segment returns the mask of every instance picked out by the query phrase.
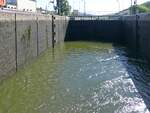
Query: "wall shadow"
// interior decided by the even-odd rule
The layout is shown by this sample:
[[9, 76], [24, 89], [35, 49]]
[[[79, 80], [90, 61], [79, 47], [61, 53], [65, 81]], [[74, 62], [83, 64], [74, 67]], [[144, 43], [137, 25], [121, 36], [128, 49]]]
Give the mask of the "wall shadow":
[[135, 85], [135, 86], [142, 97], [146, 106], [149, 110], [150, 112], [150, 66], [148, 62], [144, 59], [140, 57], [139, 53], [135, 52], [137, 51], [132, 51], [129, 49], [125, 47], [124, 48], [124, 53], [120, 52], [121, 51], [117, 49], [120, 47], [122, 47], [122, 45], [114, 44], [113, 45], [114, 49], [115, 47], [115, 53], [120, 56], [118, 57], [122, 57], [124, 58], [120, 58], [120, 59], [125, 67], [128, 73], [130, 78], [131, 78]]
[[66, 32], [65, 41], [93, 41], [110, 42], [114, 42], [123, 43], [125, 42], [123, 37], [121, 36], [123, 31], [122, 28], [122, 21], [120, 20], [71, 20], [68, 22], [68, 26]]

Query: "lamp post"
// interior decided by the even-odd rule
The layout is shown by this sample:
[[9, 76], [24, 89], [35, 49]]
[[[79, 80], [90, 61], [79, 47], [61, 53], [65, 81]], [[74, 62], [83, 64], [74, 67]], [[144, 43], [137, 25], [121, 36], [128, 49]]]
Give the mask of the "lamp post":
[[51, 1], [46, 2], [45, 11], [46, 15], [48, 12], [48, 8], [51, 3], [53, 4], [53, 8], [54, 6], [54, 0], [49, 0]]
[[137, 0], [134, 0], [134, 14], [138, 13], [137, 12]]
[[54, 5], [54, 0], [50, 0], [49, 3], [49, 4], [53, 4], [53, 11], [55, 6]]
[[120, 2], [121, 1], [117, 0], [118, 5], [118, 9], [120, 12]]
[[79, 1], [79, 12], [80, 10], [80, 0]]
[[48, 2], [50, 3], [48, 4], [53, 4], [53, 9], [54, 7], [54, 0], [52, 0]]
[[86, 16], [86, 0], [84, 0], [84, 16]]
[[131, 15], [133, 11], [132, 9], [133, 9], [132, 5], [133, 7], [132, 2], [132, 0], [131, 0], [131, 4], [130, 13]]
[[57, 4], [58, 14], [59, 16], [61, 14], [61, 10], [60, 5], [61, 7], [60, 2], [62, 0], [56, 0]]
[[53, 1], [49, 1], [50, 4], [51, 2], [54, 6], [54, 0]]
[[131, 14], [136, 14], [137, 12], [137, 0], [134, 0], [134, 4], [133, 2], [132, 4], [133, 0], [131, 0], [131, 9], [130, 7], [131, 11]]

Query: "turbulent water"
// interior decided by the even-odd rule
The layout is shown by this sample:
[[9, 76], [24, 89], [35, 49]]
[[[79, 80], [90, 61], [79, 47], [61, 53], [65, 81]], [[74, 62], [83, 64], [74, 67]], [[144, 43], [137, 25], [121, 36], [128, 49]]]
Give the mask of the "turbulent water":
[[56, 46], [54, 50], [50, 49], [37, 58], [34, 62], [15, 74], [1, 82], [0, 87], [0, 113], [149, 113], [150, 103], [150, 70], [148, 64], [140, 59], [136, 59], [131, 55], [127, 51], [125, 47], [115, 46], [111, 44], [107, 43], [81, 42], [68, 42]]

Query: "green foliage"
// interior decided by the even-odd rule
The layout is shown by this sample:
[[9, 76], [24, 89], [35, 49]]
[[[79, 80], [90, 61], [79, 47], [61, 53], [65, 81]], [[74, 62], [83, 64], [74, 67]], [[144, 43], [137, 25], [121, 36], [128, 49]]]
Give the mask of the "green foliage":
[[137, 6], [138, 12], [141, 13], [145, 13], [150, 12], [150, 2], [145, 2], [147, 3], [144, 3], [140, 5]]
[[71, 10], [71, 6], [69, 4], [68, 0], [58, 0], [56, 1], [60, 3], [57, 3], [57, 7], [59, 11], [58, 11], [60, 15], [67, 15], [65, 16], [70, 15]]
[[143, 5], [141, 5], [137, 6], [137, 8], [139, 13], [143, 13], [150, 12], [150, 9], [147, 7]]
[[144, 6], [150, 9], [150, 1], [148, 2], [146, 2], [142, 4]]
[[145, 2], [147, 3], [144, 3], [140, 5], [135, 5], [129, 8], [128, 10], [132, 11], [132, 14], [139, 13], [145, 13], [150, 12], [150, 2]]

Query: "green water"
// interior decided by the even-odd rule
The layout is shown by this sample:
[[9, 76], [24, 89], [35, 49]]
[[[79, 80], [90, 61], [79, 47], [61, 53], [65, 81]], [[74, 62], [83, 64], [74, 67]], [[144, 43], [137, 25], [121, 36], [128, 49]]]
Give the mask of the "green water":
[[[54, 50], [50, 49], [37, 58], [34, 62], [2, 82], [0, 85], [0, 113], [149, 113], [148, 109], [149, 101], [144, 101], [149, 98], [146, 92], [150, 91], [147, 86], [150, 85], [149, 78], [139, 76], [147, 74], [150, 72], [149, 70], [142, 61], [131, 58], [127, 55], [126, 48], [122, 47], [115, 47], [111, 44], [107, 43], [81, 42], [68, 42], [56, 46]], [[145, 66], [144, 71], [143, 71], [142, 67]], [[138, 64], [144, 64], [142, 66]], [[145, 93], [139, 93], [143, 91]]]

